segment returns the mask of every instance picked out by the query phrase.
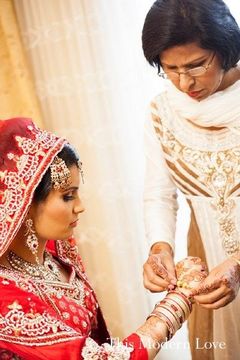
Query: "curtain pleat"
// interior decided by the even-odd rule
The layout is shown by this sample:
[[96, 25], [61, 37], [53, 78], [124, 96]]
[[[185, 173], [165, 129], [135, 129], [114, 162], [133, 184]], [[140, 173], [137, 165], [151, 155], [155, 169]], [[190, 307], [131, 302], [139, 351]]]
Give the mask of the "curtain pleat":
[[25, 56], [20, 34], [13, 3], [11, 0], [0, 0], [0, 57], [1, 61], [0, 72], [0, 118], [4, 119], [21, 116], [29, 117], [33, 118], [38, 125], [42, 127], [43, 126], [41, 113], [38, 99], [37, 99], [30, 70]]

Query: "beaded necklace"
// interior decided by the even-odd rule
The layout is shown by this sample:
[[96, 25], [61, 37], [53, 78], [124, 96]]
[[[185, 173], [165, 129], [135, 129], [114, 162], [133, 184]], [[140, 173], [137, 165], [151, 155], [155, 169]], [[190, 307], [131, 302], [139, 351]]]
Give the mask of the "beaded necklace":
[[32, 263], [23, 259], [12, 251], [10, 251], [7, 256], [7, 258], [8, 262], [12, 269], [13, 269], [26, 275], [39, 278], [44, 279], [48, 281], [62, 281], [61, 278], [61, 273], [60, 268], [54, 260], [52, 256], [52, 255], [47, 252], [44, 253], [44, 261], [42, 265]]

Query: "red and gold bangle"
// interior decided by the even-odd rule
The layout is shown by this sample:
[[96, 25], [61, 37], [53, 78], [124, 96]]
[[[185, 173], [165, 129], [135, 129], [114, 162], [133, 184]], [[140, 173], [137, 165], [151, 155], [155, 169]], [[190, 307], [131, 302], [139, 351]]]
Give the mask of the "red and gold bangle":
[[[173, 304], [178, 307], [178, 309], [181, 313], [183, 320], [187, 319], [188, 315], [189, 317], [190, 311], [188, 305], [186, 304], [180, 296], [179, 297], [177, 292], [176, 294], [168, 294], [164, 300], [163, 301], [173, 305]], [[173, 307], [172, 307], [173, 309], [175, 308]], [[159, 306], [158, 304], [157, 307]]]
[[172, 294], [178, 295], [177, 296], [177, 298], [182, 300], [185, 305], [186, 306], [187, 306], [189, 313], [192, 311], [192, 304], [190, 300], [182, 293], [180, 291], [172, 290], [167, 294], [167, 297]]
[[186, 296], [180, 292], [175, 290], [171, 290], [164, 299], [157, 303], [153, 311], [148, 318], [152, 316], [156, 317], [163, 321], [167, 327], [168, 331], [168, 340], [171, 339], [178, 329], [180, 329], [182, 325], [185, 320], [189, 315], [192, 309], [192, 304], [190, 300]]
[[166, 302], [166, 300], [163, 300], [163, 304], [164, 304], [166, 303], [170, 305], [173, 310], [177, 315], [179, 318], [181, 323], [183, 323], [185, 321], [185, 317], [183, 313], [184, 313], [183, 310], [179, 304], [173, 299], [169, 298]]
[[182, 311], [184, 319], [187, 319], [188, 315], [189, 317], [190, 312], [188, 306], [183, 302], [181, 298], [177, 297], [177, 295], [173, 295], [170, 297], [169, 295], [168, 301], [173, 301], [178, 304], [178, 305], [181, 310], [179, 311]]
[[169, 333], [168, 340], [172, 337], [178, 329], [180, 329], [185, 319], [187, 318], [191, 311], [192, 305], [188, 298], [181, 293], [177, 291], [170, 291], [167, 295], [165, 299], [157, 303], [153, 311], [150, 316], [157, 316], [160, 320], [164, 321], [168, 329]]
[[159, 306], [158, 307], [158, 308], [153, 310], [153, 313], [157, 313], [155, 314], [161, 313], [165, 313], [171, 321], [173, 323], [174, 329], [175, 327], [177, 331], [181, 326], [181, 324], [179, 319], [175, 312], [172, 310], [170, 306], [166, 306], [163, 305]]

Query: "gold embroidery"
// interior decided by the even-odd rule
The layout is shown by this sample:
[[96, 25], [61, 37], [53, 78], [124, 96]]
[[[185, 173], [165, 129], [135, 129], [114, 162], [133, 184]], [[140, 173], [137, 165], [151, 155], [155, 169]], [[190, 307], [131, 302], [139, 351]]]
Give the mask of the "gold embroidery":
[[4, 315], [0, 313], [0, 339], [9, 342], [24, 344], [39, 345], [55, 343], [65, 341], [71, 338], [79, 337], [81, 335], [59, 320], [44, 311], [42, 314], [36, 312], [32, 309], [26, 312], [24, 312], [22, 307], [16, 299], [12, 304], [8, 305], [9, 311]]
[[[240, 147], [235, 148], [222, 151], [207, 151], [195, 149], [185, 146], [181, 142], [177, 140], [173, 133], [166, 127], [162, 124], [160, 119], [158, 119], [158, 126], [154, 125], [157, 134], [161, 142], [164, 151], [169, 159], [171, 156], [171, 162], [167, 160], [168, 166], [179, 175], [180, 179], [178, 180], [181, 186], [191, 195], [191, 193], [184, 184], [190, 183], [196, 189], [205, 196], [212, 196], [211, 206], [216, 212], [216, 216], [219, 227], [219, 234], [224, 248], [227, 254], [231, 255], [239, 250], [240, 245], [239, 240], [240, 235], [237, 229], [236, 222], [233, 212], [235, 205], [234, 199], [229, 197], [239, 188], [240, 180]], [[190, 175], [188, 180], [184, 174], [180, 174], [180, 170], [176, 165], [177, 163], [181, 165], [185, 171]], [[208, 195], [205, 190], [206, 185], [209, 191]], [[156, 124], [156, 115], [153, 120]]]
[[17, 300], [15, 300], [12, 304], [8, 305], [8, 309], [15, 310], [16, 309], [17, 310], [21, 310], [22, 308], [21, 304], [20, 306]]

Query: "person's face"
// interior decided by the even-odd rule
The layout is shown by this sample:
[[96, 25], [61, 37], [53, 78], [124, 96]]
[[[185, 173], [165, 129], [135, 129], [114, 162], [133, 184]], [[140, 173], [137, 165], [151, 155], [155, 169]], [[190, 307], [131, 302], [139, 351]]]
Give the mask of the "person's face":
[[194, 77], [187, 73], [186, 74], [182, 73], [178, 76], [173, 77], [169, 74], [170, 81], [181, 91], [185, 93], [192, 98], [200, 101], [206, 98], [221, 89], [221, 85], [224, 75], [224, 71], [221, 66], [220, 61], [216, 53], [213, 51], [201, 48], [196, 42], [172, 47], [162, 52], [160, 59], [164, 72], [168, 73], [172, 71], [183, 72], [201, 66], [206, 66], [207, 68], [206, 72], [199, 76]]
[[78, 194], [79, 184], [79, 169], [74, 165], [69, 168], [71, 175], [71, 185], [65, 190], [56, 190], [52, 189], [47, 197], [44, 201], [37, 204], [32, 204], [29, 213], [30, 216], [33, 221], [36, 233], [39, 239], [47, 240], [49, 239], [58, 240], [63, 240], [67, 239], [73, 235], [73, 231], [77, 224], [79, 218], [79, 214], [84, 211], [84, 209]]

